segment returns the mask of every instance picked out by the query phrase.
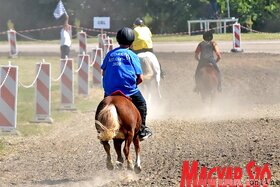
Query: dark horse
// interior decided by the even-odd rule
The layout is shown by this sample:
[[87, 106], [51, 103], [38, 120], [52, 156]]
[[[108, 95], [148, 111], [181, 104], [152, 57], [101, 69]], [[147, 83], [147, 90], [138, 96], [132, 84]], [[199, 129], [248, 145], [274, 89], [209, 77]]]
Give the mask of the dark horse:
[[[113, 140], [115, 150], [117, 154], [117, 160], [116, 164], [118, 168], [122, 168], [124, 161], [121, 150], [122, 143], [125, 142], [123, 151], [127, 162], [127, 167], [130, 171], [134, 169], [135, 173], [141, 173], [140, 156], [140, 142], [138, 134], [141, 124], [141, 117], [139, 112], [135, 106], [130, 99], [124, 96], [118, 95], [112, 95], [104, 98], [98, 105], [95, 117], [95, 125], [98, 133], [98, 137], [103, 145], [105, 150], [107, 154], [107, 162], [106, 166], [110, 171], [114, 168], [111, 157], [109, 140]], [[135, 147], [136, 157], [135, 165], [133, 166], [132, 160], [130, 156], [130, 146], [132, 141]]]
[[198, 76], [196, 81], [197, 83], [198, 92], [199, 92], [201, 96], [203, 101], [210, 101], [211, 104], [217, 92], [218, 84], [218, 74], [217, 69], [216, 71], [214, 67], [211, 63], [207, 63], [204, 65], [198, 71]]

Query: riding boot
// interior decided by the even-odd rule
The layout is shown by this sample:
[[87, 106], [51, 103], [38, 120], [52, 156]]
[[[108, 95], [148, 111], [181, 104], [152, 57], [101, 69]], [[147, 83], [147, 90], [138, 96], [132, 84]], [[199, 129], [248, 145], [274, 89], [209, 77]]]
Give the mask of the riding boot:
[[142, 124], [139, 132], [140, 141], [142, 141], [150, 137], [152, 134], [151, 130], [144, 124]]

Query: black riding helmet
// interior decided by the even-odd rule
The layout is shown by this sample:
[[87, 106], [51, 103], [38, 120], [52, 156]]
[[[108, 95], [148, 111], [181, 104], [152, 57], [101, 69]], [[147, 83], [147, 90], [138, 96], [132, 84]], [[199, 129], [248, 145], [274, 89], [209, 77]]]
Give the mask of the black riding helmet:
[[134, 25], [141, 26], [139, 25], [144, 25], [144, 21], [142, 19], [138, 18], [134, 21]]
[[211, 30], [207, 31], [203, 34], [203, 39], [206, 41], [211, 41], [213, 38], [213, 34]]
[[116, 38], [118, 43], [121, 45], [131, 45], [133, 43], [134, 39], [134, 32], [131, 28], [125, 27], [124, 27], [118, 31], [117, 34]]

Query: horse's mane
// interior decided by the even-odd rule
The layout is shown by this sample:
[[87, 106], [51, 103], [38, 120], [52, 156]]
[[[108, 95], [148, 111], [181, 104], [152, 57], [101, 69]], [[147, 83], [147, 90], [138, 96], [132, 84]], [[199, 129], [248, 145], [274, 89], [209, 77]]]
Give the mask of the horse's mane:
[[120, 126], [118, 118], [118, 114], [115, 105], [111, 104], [108, 105], [107, 105], [99, 112], [97, 120], [95, 120], [96, 125], [100, 127], [102, 130], [98, 136], [98, 138], [102, 141], [108, 141], [112, 139], [116, 136]]

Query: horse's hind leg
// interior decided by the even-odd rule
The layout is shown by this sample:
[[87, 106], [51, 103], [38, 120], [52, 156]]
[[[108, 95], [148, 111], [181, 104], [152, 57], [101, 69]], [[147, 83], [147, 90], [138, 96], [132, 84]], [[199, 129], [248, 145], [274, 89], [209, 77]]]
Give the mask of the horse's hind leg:
[[115, 169], [114, 168], [111, 158], [110, 149], [110, 143], [109, 145], [108, 141], [104, 141], [100, 142], [102, 143], [107, 154], [107, 160], [106, 165], [107, 169], [111, 170]]
[[134, 167], [134, 172], [137, 174], [141, 172], [141, 168], [140, 153], [140, 144], [139, 137], [137, 136], [135, 136], [133, 140], [133, 141], [135, 148], [136, 155], [136, 159]]
[[132, 170], [133, 170], [133, 165], [132, 160], [130, 156], [130, 147], [132, 140], [132, 139], [134, 135], [132, 132], [129, 132], [127, 138], [126, 136], [125, 142], [124, 151], [123, 149], [127, 162], [127, 169]]
[[162, 96], [160, 90], [160, 83], [158, 82], [156, 82], [157, 86], [158, 95], [161, 100]]
[[114, 147], [117, 154], [117, 160], [116, 164], [119, 169], [121, 169], [123, 166], [124, 159], [123, 158], [121, 150], [121, 146], [124, 140], [122, 139], [114, 139]]

